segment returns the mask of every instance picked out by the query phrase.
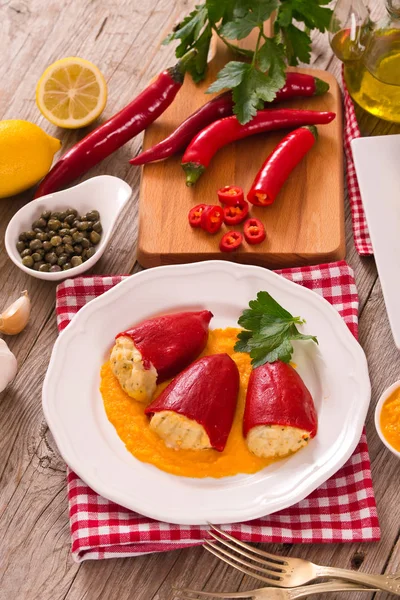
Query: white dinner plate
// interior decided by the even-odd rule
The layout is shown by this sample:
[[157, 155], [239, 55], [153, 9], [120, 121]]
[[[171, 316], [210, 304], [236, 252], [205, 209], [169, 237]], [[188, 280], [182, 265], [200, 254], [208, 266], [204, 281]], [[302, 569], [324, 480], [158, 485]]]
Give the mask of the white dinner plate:
[[[226, 523], [252, 519], [278, 511], [303, 499], [339, 469], [352, 454], [360, 438], [370, 399], [370, 386], [365, 355], [336, 310], [316, 293], [260, 267], [240, 265], [226, 261], [209, 261], [198, 263], [154, 268], [131, 276], [81, 309], [55, 343], [43, 388], [43, 407], [46, 418], [61, 453], [68, 465], [94, 490], [108, 499], [150, 517], [167, 522], [185, 524]], [[301, 331], [318, 336], [319, 346], [309, 341], [296, 344], [293, 359], [315, 401], [319, 422], [318, 434], [306, 447], [291, 457], [277, 462], [255, 474], [216, 479], [210, 478], [199, 479], [174, 476], [139, 461], [130, 454], [107, 419], [99, 389], [101, 366], [106, 359], [117, 333], [144, 319], [159, 313], [179, 310], [208, 309], [214, 313], [211, 328], [234, 326], [243, 310], [260, 290], [266, 290], [292, 314], [307, 319]]]
[[400, 135], [378, 136], [354, 139], [351, 144], [357, 176], [380, 280], [390, 323], [396, 347], [400, 350], [400, 321], [399, 300], [400, 286], [399, 282], [400, 272], [400, 172]]

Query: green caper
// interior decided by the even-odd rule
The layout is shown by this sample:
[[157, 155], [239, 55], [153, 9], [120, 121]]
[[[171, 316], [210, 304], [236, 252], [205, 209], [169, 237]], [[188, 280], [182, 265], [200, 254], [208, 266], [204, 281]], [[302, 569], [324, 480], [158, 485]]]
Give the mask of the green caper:
[[73, 215], [75, 217], [77, 216], [78, 212], [76, 209], [72, 208], [68, 208], [67, 207], [66, 212], [69, 217], [69, 215]]
[[79, 255], [82, 253], [83, 248], [81, 244], [75, 244], [74, 247], [74, 254]]
[[25, 266], [29, 268], [32, 268], [34, 264], [33, 258], [30, 256], [25, 256], [22, 260], [22, 264]]
[[74, 250], [73, 246], [70, 244], [65, 244], [64, 248], [65, 252], [65, 253], [70, 255], [73, 254]]
[[57, 264], [61, 267], [68, 262], [68, 256], [65, 254], [63, 254], [58, 257]]
[[65, 245], [63, 244], [61, 244], [55, 248], [55, 252], [57, 256], [59, 256], [65, 252]]
[[91, 258], [95, 253], [96, 249], [92, 247], [87, 249], [86, 254], [87, 259]]
[[16, 247], [19, 253], [23, 252], [26, 248], [25, 242], [21, 241], [18, 241], [16, 245]]
[[51, 211], [49, 210], [45, 210], [47, 211], [43, 211], [41, 215], [41, 218], [47, 221], [50, 217], [51, 215]]
[[77, 225], [77, 229], [80, 231], [86, 231], [89, 227], [89, 222], [87, 221], [82, 221]]
[[35, 239], [36, 234], [37, 233], [32, 230], [29, 230], [25, 232], [25, 235], [27, 240], [31, 240]]
[[51, 213], [51, 219], [56, 219], [57, 221], [60, 217], [60, 213], [59, 211], [55, 211]]
[[66, 223], [70, 226], [71, 226], [75, 219], [75, 215], [71, 214], [68, 214], [65, 219], [65, 223]]
[[32, 258], [34, 262], [36, 262], [41, 261], [42, 257], [40, 253], [36, 252], [32, 254]]
[[46, 251], [42, 248], [35, 251], [40, 255], [41, 259], [43, 259], [45, 252]]
[[95, 231], [92, 231], [90, 234], [89, 238], [91, 242], [95, 245], [97, 245], [99, 242], [101, 238], [100, 234]]
[[26, 234], [27, 233], [23, 232], [19, 234], [19, 241], [26, 241], [27, 239]]
[[53, 247], [50, 241], [44, 241], [43, 244], [43, 249], [47, 252], [53, 249]]
[[39, 270], [41, 272], [49, 272], [50, 270], [51, 265], [47, 263], [43, 263], [45, 264], [40, 265]]
[[57, 236], [53, 236], [50, 240], [51, 245], [52, 243], [52, 246], [59, 246], [62, 242], [62, 240], [60, 236], [56, 235]]
[[71, 263], [72, 267], [76, 267], [82, 264], [82, 258], [79, 256], [73, 256], [71, 259]]
[[70, 224], [68, 222], [64, 221], [62, 223], [62, 229], [66, 229], [69, 230], [70, 228]]
[[58, 231], [58, 236], [59, 234], [62, 238], [63, 237], [67, 235], [69, 235], [70, 231], [68, 227], [68, 229], [64, 228], [63, 228]]
[[62, 268], [64, 269], [62, 270], [67, 270], [71, 269], [72, 266], [71, 263], [68, 262], [64, 264]]
[[73, 241], [71, 236], [69, 235], [65, 235], [62, 239], [63, 244], [72, 244]]
[[40, 240], [34, 239], [30, 241], [29, 246], [31, 250], [37, 250], [42, 248], [42, 243]]
[[38, 233], [42, 233], [45, 231], [41, 228], [36, 227], [32, 230], [35, 232], [35, 238]]
[[59, 213], [59, 217], [58, 217], [60, 221], [64, 221], [67, 216], [67, 211], [63, 211]]
[[23, 252], [21, 252], [21, 257], [24, 258], [24, 257], [32, 255], [32, 249], [31, 251], [28, 247], [27, 249], [23, 250]]
[[87, 220], [92, 221], [98, 221], [100, 217], [100, 215], [98, 211], [97, 210], [93, 210], [89, 212], [88, 212], [86, 216]]
[[57, 219], [53, 218], [48, 221], [48, 226], [51, 230], [58, 231], [61, 227], [61, 222]]
[[103, 229], [101, 224], [100, 221], [96, 221], [93, 225], [92, 227], [93, 231], [94, 231], [100, 234], [101, 232], [102, 234]]
[[60, 272], [62, 270], [60, 266], [58, 265], [54, 265], [50, 268], [49, 272]]
[[46, 241], [48, 241], [48, 234], [46, 233], [37, 233], [36, 235], [36, 239], [38, 239], [43, 242]]
[[35, 262], [33, 267], [35, 271], [36, 270], [39, 271], [40, 267], [45, 264], [43, 261], [38, 261], [36, 262]]
[[48, 230], [47, 234], [48, 234], [49, 239], [50, 239], [54, 236], [57, 235], [57, 232], [53, 230]]
[[52, 265], [56, 264], [58, 259], [58, 258], [55, 252], [48, 252], [44, 257], [46, 262]]
[[80, 220], [76, 218], [75, 219], [72, 224], [74, 228], [78, 228], [78, 226], [80, 222]]
[[73, 243], [76, 244], [80, 244], [84, 238], [83, 238], [82, 234], [78, 231], [72, 235]]
[[82, 247], [85, 249], [89, 248], [91, 246], [91, 242], [88, 240], [90, 239], [84, 238], [81, 243]]
[[38, 228], [42, 229], [46, 227], [47, 223], [47, 222], [45, 219], [41, 218], [39, 218], [32, 223], [32, 227], [33, 229]]
[[73, 227], [75, 228], [71, 228], [69, 232], [69, 236], [70, 234], [71, 236], [78, 231], [77, 228]]

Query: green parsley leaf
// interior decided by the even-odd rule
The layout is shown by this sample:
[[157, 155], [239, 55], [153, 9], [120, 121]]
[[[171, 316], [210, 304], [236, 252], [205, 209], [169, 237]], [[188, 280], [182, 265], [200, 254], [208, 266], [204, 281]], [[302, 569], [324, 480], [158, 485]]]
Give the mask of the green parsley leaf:
[[254, 368], [263, 364], [280, 360], [284, 362], [290, 362], [293, 351], [292, 341], [302, 341], [311, 340], [318, 344], [317, 338], [312, 335], [305, 335], [298, 331], [297, 326], [306, 322], [299, 317], [294, 317], [285, 309], [266, 291], [262, 291], [257, 294], [257, 299], [249, 302], [249, 309], [245, 309], [238, 321], [239, 325], [243, 327], [243, 331], [239, 332], [235, 346], [235, 351], [249, 353], [252, 360], [252, 364]]
[[311, 55], [311, 38], [307, 33], [290, 24], [285, 29], [283, 32], [283, 36], [285, 44], [286, 54], [288, 61], [291, 66], [295, 66], [299, 64], [299, 62], [304, 62], [309, 63]]
[[218, 73], [216, 81], [207, 89], [207, 93], [211, 93], [218, 92], [226, 88], [233, 88], [239, 85], [242, 81], [245, 75], [249, 68], [249, 65], [245, 63], [236, 61], [231, 61], [224, 66], [222, 70]]

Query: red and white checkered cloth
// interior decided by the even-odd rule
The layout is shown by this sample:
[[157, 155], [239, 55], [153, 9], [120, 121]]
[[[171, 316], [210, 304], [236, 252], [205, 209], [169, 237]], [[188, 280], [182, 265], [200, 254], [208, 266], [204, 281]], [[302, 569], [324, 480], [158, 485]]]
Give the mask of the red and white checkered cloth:
[[359, 255], [366, 256], [373, 254], [373, 249], [368, 229], [367, 223], [357, 179], [355, 167], [352, 154], [351, 141], [356, 138], [360, 137], [360, 131], [356, 117], [353, 102], [348, 92], [344, 77], [343, 78], [344, 101], [345, 113], [344, 146], [347, 166], [347, 186], [351, 210], [352, 218], [354, 245]]
[[[381, 538], [371, 478], [369, 454], [364, 432], [361, 440], [349, 461], [333, 476], [305, 499], [297, 504], [280, 512], [250, 522], [223, 526], [225, 530], [245, 541], [254, 542], [302, 543], [375, 541]], [[93, 491], [73, 472], [68, 471], [68, 491], [73, 557], [77, 562], [88, 559], [122, 557], [169, 550], [201, 544], [207, 528], [198, 526], [181, 526], [155, 521], [110, 502]], [[353, 335], [357, 338], [358, 297], [352, 269], [343, 261], [325, 265], [289, 269], [278, 271], [281, 275], [322, 295], [339, 311]], [[125, 277], [119, 276], [90, 276], [66, 280], [58, 286], [56, 310], [59, 330], [64, 329], [79, 309], [92, 299], [110, 289]]]

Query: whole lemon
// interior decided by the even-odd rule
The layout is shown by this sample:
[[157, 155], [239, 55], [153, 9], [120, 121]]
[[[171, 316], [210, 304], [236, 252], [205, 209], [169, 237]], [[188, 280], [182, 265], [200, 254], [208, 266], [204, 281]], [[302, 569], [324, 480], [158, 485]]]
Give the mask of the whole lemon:
[[30, 188], [46, 175], [50, 168], [55, 154], [61, 147], [61, 141], [48, 135], [38, 126], [30, 122], [22, 120], [5, 120], [0, 122], [0, 198], [12, 196]]

